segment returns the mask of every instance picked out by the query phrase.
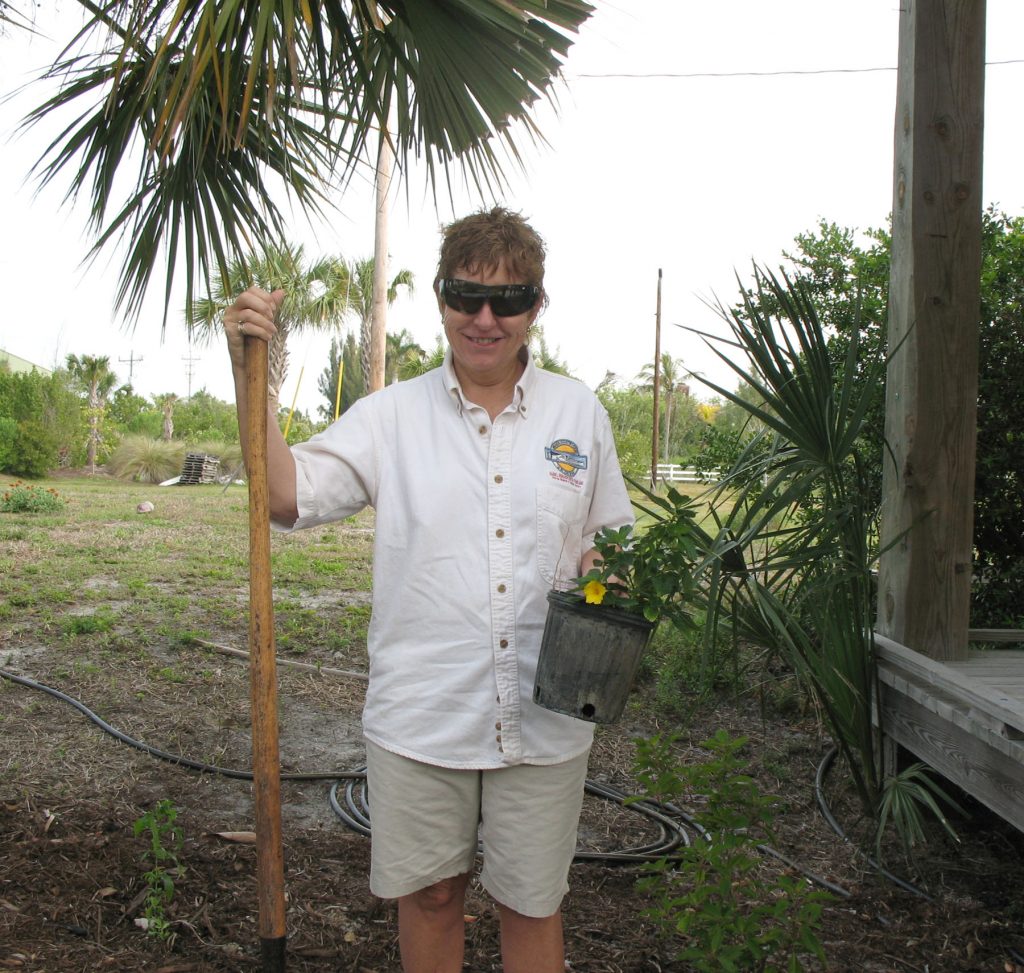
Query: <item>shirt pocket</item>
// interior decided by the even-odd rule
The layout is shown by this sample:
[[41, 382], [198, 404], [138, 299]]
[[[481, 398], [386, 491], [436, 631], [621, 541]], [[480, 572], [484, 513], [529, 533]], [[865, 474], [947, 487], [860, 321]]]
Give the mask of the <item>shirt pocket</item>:
[[540, 576], [546, 584], [553, 588], [563, 590], [573, 587], [572, 582], [579, 575], [582, 553], [583, 529], [586, 520], [587, 504], [586, 497], [557, 488], [545, 485], [537, 488], [537, 563]]

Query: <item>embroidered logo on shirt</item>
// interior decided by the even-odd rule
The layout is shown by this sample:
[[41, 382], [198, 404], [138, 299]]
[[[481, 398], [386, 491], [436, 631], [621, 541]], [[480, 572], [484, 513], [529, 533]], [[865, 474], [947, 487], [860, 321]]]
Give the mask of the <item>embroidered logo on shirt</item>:
[[575, 477], [578, 471], [588, 469], [588, 457], [580, 453], [577, 444], [567, 439], [560, 439], [553, 442], [550, 447], [545, 447], [545, 459], [553, 463], [558, 471], [571, 478]]

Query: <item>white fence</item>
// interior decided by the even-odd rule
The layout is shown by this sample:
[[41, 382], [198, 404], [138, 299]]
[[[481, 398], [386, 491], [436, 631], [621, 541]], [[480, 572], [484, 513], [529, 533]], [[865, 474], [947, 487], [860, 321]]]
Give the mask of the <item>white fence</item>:
[[700, 473], [695, 469], [683, 467], [677, 464], [658, 464], [655, 468], [657, 481], [693, 483], [712, 483], [717, 479], [713, 473]]

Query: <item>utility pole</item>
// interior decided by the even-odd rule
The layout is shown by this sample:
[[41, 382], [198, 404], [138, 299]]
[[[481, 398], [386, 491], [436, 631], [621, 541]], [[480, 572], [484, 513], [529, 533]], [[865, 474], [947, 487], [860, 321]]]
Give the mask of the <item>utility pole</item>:
[[654, 367], [653, 366], [652, 451], [651, 484], [653, 490], [657, 485], [657, 475], [659, 436], [660, 363], [661, 296], [662, 284], [662, 268], [658, 269], [656, 308]]
[[133, 381], [133, 373], [134, 363], [144, 361], [143, 356], [135, 357], [133, 351], [130, 351], [129, 358], [118, 358], [119, 362], [125, 362], [129, 363], [129, 378], [128, 385], [132, 387]]
[[182, 356], [182, 360], [186, 363], [186, 371], [188, 387], [187, 401], [191, 401], [191, 396], [192, 380], [194, 372], [194, 364], [202, 359], [198, 357], [194, 356], [190, 353], [186, 356]]

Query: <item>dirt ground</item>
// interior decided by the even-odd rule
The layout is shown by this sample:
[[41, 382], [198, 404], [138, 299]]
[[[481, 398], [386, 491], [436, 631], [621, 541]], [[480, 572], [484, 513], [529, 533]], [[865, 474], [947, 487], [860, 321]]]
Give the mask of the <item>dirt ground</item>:
[[[6, 679], [0, 681], [3, 716], [0, 761], [0, 969], [53, 973], [108, 971], [196, 972], [260, 970], [254, 847], [231, 834], [254, 828], [250, 783], [182, 768], [121, 743], [65, 701]], [[742, 699], [719, 703], [696, 716], [690, 739], [697, 742], [720, 728], [747, 735], [761, 787], [785, 801], [776, 823], [776, 849], [849, 893], [826, 908], [821, 935], [832, 971], [1020, 971], [1013, 958], [1024, 950], [1024, 896], [1021, 867], [1024, 837], [976, 807], [962, 827], [962, 846], [940, 840], [917, 854], [915, 880], [928, 899], [884, 880], [826, 825], [814, 802], [813, 777], [827, 744], [809, 718], [762, 720], [755, 701]], [[97, 710], [111, 726], [149, 745], [223, 767], [245, 767], [248, 748], [248, 677], [244, 663], [200, 646], [153, 647], [108, 669], [69, 668], [63, 646], [6, 645], [3, 655], [5, 671], [28, 674]], [[395, 910], [367, 892], [368, 839], [345, 828], [330, 805], [330, 781], [284, 782], [282, 792], [287, 894], [287, 967], [289, 971], [398, 971]], [[635, 973], [686, 969], [644, 916], [645, 898], [635, 889], [636, 869], [591, 861], [573, 867], [565, 914], [570, 969], [583, 973]], [[359, 681], [290, 667], [280, 669], [283, 771], [330, 772], [360, 767]], [[145, 887], [144, 839], [133, 834], [133, 823], [162, 800], [173, 801], [185, 839], [179, 858], [185, 869], [167, 912], [172, 936], [163, 942], [140, 929]], [[655, 731], [641, 692], [622, 724], [599, 730], [590, 778], [629, 788], [634, 736]], [[634, 811], [588, 796], [580, 841], [592, 850], [613, 851], [653, 840], [647, 824]], [[500, 970], [496, 917], [486, 896], [474, 887], [466, 907], [467, 971]], [[204, 675], [163, 686], [154, 685], [153, 656], [179, 671]], [[764, 868], [787, 867], [767, 858]]]

